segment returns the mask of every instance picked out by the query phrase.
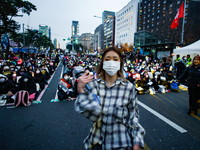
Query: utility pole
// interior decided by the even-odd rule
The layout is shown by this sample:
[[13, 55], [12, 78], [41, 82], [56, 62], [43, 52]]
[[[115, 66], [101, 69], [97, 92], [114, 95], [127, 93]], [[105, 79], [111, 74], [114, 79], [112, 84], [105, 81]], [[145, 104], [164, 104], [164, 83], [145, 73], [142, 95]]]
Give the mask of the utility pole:
[[185, 18], [185, 10], [186, 4], [186, 0], [185, 0], [184, 5], [184, 14], [183, 19], [182, 30], [181, 43], [182, 45], [183, 43], [184, 34], [184, 30]]
[[25, 51], [25, 38], [24, 27], [24, 23], [23, 26], [23, 41], [24, 53]]

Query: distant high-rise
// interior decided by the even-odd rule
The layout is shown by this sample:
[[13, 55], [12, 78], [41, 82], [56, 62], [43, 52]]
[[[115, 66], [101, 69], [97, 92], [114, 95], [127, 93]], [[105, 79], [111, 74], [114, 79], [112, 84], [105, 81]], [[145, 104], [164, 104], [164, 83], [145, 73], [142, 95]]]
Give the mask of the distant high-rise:
[[108, 11], [104, 11], [102, 14], [102, 24], [104, 24], [106, 22], [108, 22], [106, 21], [111, 19], [115, 16], [115, 12]]
[[54, 42], [54, 47], [55, 49], [59, 48], [59, 44], [57, 39], [55, 37]]
[[103, 49], [103, 41], [104, 37], [103, 39], [104, 35], [103, 32], [104, 24], [100, 24], [95, 30], [94, 35], [94, 45], [93, 43], [94, 47], [94, 50], [98, 50], [99, 51]]
[[79, 35], [79, 22], [77, 21], [72, 21], [72, 25], [71, 28], [72, 32], [72, 36], [71, 36], [75, 42], [76, 40], [77, 42]]
[[51, 41], [51, 27], [49, 27], [49, 37]]
[[49, 27], [46, 25], [41, 25], [40, 23], [39, 28], [39, 33], [43, 33], [41, 34], [44, 35], [48, 37], [50, 36], [49, 33]]

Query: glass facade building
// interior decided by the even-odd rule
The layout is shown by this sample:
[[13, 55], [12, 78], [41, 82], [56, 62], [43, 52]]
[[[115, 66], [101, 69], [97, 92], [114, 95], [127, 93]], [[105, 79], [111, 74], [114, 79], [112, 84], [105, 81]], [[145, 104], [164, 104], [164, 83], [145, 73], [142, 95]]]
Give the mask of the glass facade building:
[[73, 36], [71, 36], [74, 41], [77, 41], [79, 36], [79, 22], [77, 21], [72, 21], [71, 31], [72, 35]]
[[94, 51], [96, 51], [101, 52], [99, 51], [103, 49], [103, 45], [104, 33], [103, 28], [104, 30], [104, 24], [101, 24], [95, 29], [94, 34]]
[[102, 14], [102, 24], [103, 24], [114, 17], [115, 16], [115, 12], [108, 11], [104, 11]]
[[114, 46], [115, 32], [115, 17], [111, 18], [113, 19], [107, 20], [104, 24], [104, 48], [110, 47]]
[[39, 25], [39, 33], [43, 33], [41, 34], [44, 35], [48, 37], [49, 37], [49, 27], [46, 25]]
[[154, 45], [158, 44], [158, 41], [157, 36], [152, 33], [148, 31], [142, 30], [144, 31], [140, 31], [135, 33], [134, 44], [135, 47], [139, 46]]

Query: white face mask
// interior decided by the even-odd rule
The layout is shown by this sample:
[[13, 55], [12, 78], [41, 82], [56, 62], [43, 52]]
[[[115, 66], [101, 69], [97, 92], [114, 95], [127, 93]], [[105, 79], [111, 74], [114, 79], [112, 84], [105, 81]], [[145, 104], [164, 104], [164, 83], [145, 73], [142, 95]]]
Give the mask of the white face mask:
[[24, 78], [24, 82], [27, 82], [28, 80], [28, 78]]
[[64, 79], [67, 80], [69, 79], [69, 76], [64, 76]]
[[5, 78], [0, 78], [0, 81], [1, 83], [5, 81]]
[[41, 73], [39, 72], [41, 71], [36, 71], [37, 74]]
[[116, 61], [104, 61], [103, 64], [103, 69], [111, 76], [115, 75], [116, 74], [119, 69], [120, 71], [120, 62]]

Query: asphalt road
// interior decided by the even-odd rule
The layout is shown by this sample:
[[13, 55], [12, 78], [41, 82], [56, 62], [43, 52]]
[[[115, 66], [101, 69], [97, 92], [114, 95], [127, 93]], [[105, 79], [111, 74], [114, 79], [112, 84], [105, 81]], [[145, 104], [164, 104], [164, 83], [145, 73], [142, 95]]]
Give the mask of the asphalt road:
[[[20, 107], [13, 109], [9, 109], [5, 106], [0, 108], [0, 150], [77, 150], [84, 150], [83, 141], [88, 134], [92, 123], [81, 115], [74, 111], [74, 101], [50, 102], [53, 98], [55, 100], [58, 81], [60, 77], [62, 64], [60, 65], [54, 75], [46, 90], [41, 98], [42, 102], [41, 104], [33, 104], [29, 107]], [[143, 95], [138, 95], [140, 115], [140, 124], [145, 128], [146, 132], [145, 140], [146, 148], [144, 149], [159, 150], [200, 150], [200, 112], [195, 116], [191, 116], [187, 115], [188, 107], [188, 96], [187, 92], [175, 93], [171, 92], [165, 94], [159, 93], [155, 95], [151, 95], [147, 94]]]

